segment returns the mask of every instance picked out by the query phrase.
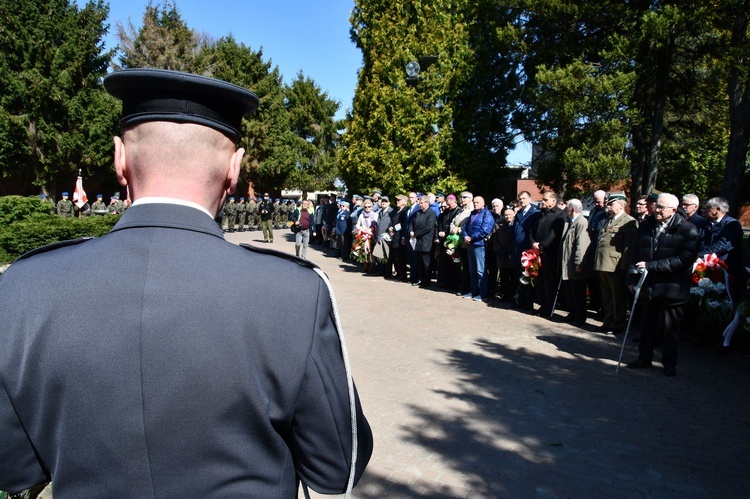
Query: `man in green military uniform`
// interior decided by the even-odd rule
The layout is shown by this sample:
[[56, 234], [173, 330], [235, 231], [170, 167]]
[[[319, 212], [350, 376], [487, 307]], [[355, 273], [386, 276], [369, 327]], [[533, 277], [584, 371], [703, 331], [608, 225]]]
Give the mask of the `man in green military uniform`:
[[110, 203], [107, 208], [109, 214], [121, 214], [121, 210], [118, 204], [118, 197], [117, 195], [113, 195], [110, 199]]
[[102, 202], [103, 196], [102, 194], [98, 194], [97, 199], [92, 205], [91, 209], [93, 214], [98, 216], [102, 216], [108, 214], [108, 210], [106, 205]]
[[630, 252], [636, 241], [638, 224], [636, 220], [625, 212], [627, 198], [624, 192], [618, 191], [609, 193], [606, 199], [606, 210], [608, 216], [604, 222], [597, 241], [591, 241], [595, 251], [594, 269], [597, 273], [601, 289], [602, 303], [603, 323], [599, 330], [606, 332], [619, 333], [624, 332], [627, 324], [626, 318], [627, 300], [625, 280], [630, 260]]
[[223, 222], [224, 230], [228, 232], [234, 232], [234, 225], [236, 221], [236, 205], [234, 197], [230, 196], [224, 206], [224, 211]]
[[64, 217], [73, 217], [73, 210], [74, 212], [73, 203], [68, 198], [69, 192], [62, 192], [62, 198], [57, 204], [57, 215]]
[[263, 200], [258, 204], [257, 210], [260, 216], [260, 222], [264, 237], [264, 242], [271, 243], [273, 242], [273, 224], [272, 220], [274, 215], [274, 204], [270, 199], [268, 193], [264, 193]]
[[250, 196], [246, 205], [246, 211], [248, 230], [253, 231], [257, 224], [255, 220], [256, 214], [256, 205], [255, 200]]
[[273, 229], [279, 229], [280, 227], [281, 205], [279, 197], [274, 199], [273, 206], [274, 210], [273, 211], [272, 217]]
[[244, 228], [246, 212], [246, 206], [245, 202], [244, 197], [240, 197], [238, 202], [236, 206], [237, 219], [238, 229], [239, 232], [243, 232]]

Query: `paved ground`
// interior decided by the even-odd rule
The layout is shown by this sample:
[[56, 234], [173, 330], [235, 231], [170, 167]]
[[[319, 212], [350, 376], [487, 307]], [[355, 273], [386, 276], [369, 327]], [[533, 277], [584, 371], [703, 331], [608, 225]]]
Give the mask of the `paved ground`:
[[[695, 498], [746, 497], [750, 488], [750, 343], [745, 332], [737, 349], [728, 355], [717, 355], [713, 350], [682, 347], [677, 378], [664, 378], [658, 365], [646, 371], [615, 370], [621, 340], [519, 312], [463, 299], [446, 292], [423, 289], [364, 275], [314, 246], [307, 257], [322, 267], [333, 283], [342, 317], [355, 378], [376, 441], [370, 465], [353, 496], [361, 498], [454, 497], [487, 498]], [[263, 245], [260, 231], [226, 234], [229, 241]], [[288, 230], [276, 232], [275, 249], [294, 253], [292, 234]], [[635, 344], [627, 344], [624, 360], [635, 357]]]
[[[659, 365], [647, 371], [615, 370], [621, 344], [620, 339], [510, 310], [462, 299], [446, 292], [428, 290], [364, 275], [318, 248], [311, 248], [307, 256], [325, 270], [333, 283], [341, 313], [357, 385], [375, 437], [375, 449], [368, 470], [353, 495], [363, 498], [390, 497], [676, 498], [745, 497], [750, 486], [750, 357], [746, 332], [736, 350], [728, 355], [718, 355], [711, 349], [683, 346], [676, 379], [663, 376]], [[259, 232], [227, 234], [230, 241], [262, 244]], [[292, 235], [285, 230], [276, 236], [275, 248], [293, 253]], [[635, 344], [627, 344], [624, 360], [635, 358]]]

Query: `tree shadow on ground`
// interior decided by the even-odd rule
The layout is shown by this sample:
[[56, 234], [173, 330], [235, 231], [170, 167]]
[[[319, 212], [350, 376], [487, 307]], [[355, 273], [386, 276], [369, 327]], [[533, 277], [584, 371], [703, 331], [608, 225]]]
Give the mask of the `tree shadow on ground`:
[[[714, 357], [698, 361], [696, 351], [683, 353], [684, 364], [692, 366], [677, 378], [665, 378], [658, 369], [614, 373], [622, 339], [578, 331], [552, 324], [535, 330], [535, 339], [549, 344], [543, 353], [508, 346], [493, 339], [477, 339], [472, 348], [445, 351], [445, 364], [456, 373], [452, 388], [432, 390], [443, 401], [441, 410], [416, 402], [409, 405], [419, 423], [401, 426], [401, 438], [436, 454], [455, 471], [453, 497], [698, 497], [743, 495], [750, 484], [747, 474], [741, 471], [750, 450], [750, 401], [747, 388], [750, 377], [747, 360], [740, 355], [720, 360]], [[437, 475], [428, 482], [443, 494], [447, 483]], [[626, 357], [634, 353], [633, 346], [626, 346]], [[414, 489], [414, 496], [433, 493]]]

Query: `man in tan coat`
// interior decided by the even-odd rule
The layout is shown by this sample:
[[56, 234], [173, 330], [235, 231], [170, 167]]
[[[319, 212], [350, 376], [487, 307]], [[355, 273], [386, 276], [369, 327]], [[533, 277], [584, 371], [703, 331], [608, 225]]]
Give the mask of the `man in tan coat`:
[[595, 256], [594, 269], [598, 275], [602, 297], [603, 324], [600, 329], [607, 332], [618, 333], [623, 332], [626, 326], [626, 314], [627, 302], [625, 278], [629, 262], [630, 249], [634, 243], [638, 225], [634, 218], [625, 213], [626, 197], [623, 192], [611, 192], [607, 198], [606, 208], [608, 216], [601, 229], [598, 241], [595, 242]]
[[568, 219], [565, 228], [561, 244], [561, 261], [562, 279], [565, 284], [566, 295], [572, 310], [568, 317], [573, 324], [580, 327], [586, 325], [586, 279], [591, 277], [590, 265], [586, 260], [587, 252], [591, 241], [588, 232], [588, 222], [582, 215], [582, 204], [580, 200], [572, 199], [567, 202], [566, 211]]

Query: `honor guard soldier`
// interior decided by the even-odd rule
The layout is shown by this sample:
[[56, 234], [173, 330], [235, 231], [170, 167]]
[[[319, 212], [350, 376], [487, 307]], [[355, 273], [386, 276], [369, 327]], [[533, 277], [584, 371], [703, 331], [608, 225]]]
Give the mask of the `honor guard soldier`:
[[62, 198], [57, 204], [57, 215], [64, 217], [73, 217], [73, 210], [74, 212], [73, 203], [68, 198], [69, 192], [62, 192]]
[[[338, 315], [328, 279], [314, 264], [279, 252], [228, 243], [214, 220], [226, 196], [235, 190], [245, 150], [239, 147], [242, 116], [258, 107], [258, 97], [243, 88], [213, 78], [157, 69], [126, 69], [113, 72], [103, 79], [105, 90], [122, 100], [122, 138], [114, 137], [116, 177], [135, 200], [108, 235], [51, 245], [18, 258], [0, 279], [2, 346], [0, 350], [0, 489], [15, 494], [51, 480], [55, 499], [90, 497], [297, 497], [299, 482], [323, 494], [349, 494], [366, 467], [372, 450], [372, 436], [350, 376]], [[86, 300], [70, 300], [70, 287], [39, 286], [39, 275], [53, 275], [62, 282], [118, 282], [118, 300], [104, 293], [88, 295]], [[226, 293], [226, 269], [237, 283], [253, 281], [255, 292]], [[280, 299], [293, 286], [302, 298], [290, 309]], [[255, 314], [226, 313], [247, 309], [252, 302]]]
[[239, 232], [243, 232], [244, 228], [246, 212], [246, 207], [244, 197], [240, 197], [236, 207], [238, 230]]

